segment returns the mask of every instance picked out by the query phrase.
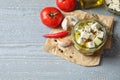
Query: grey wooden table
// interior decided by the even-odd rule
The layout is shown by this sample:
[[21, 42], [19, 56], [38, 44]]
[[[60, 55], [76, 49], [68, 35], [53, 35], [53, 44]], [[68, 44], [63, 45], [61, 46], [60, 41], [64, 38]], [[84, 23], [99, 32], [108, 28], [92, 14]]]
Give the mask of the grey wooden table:
[[113, 46], [111, 50], [107, 51], [104, 52], [101, 65], [96, 67], [83, 67], [62, 59], [46, 52], [43, 50], [43, 46], [46, 39], [41, 36], [46, 33], [47, 33], [51, 30], [50, 29], [45, 27], [40, 20], [39, 15], [39, 11], [46, 6], [56, 6], [55, 4], [55, 0], [0, 0], [0, 80], [120, 80], [120, 40], [120, 17], [112, 14], [107, 11], [106, 11], [104, 7], [96, 8], [87, 10], [83, 10], [92, 13], [97, 13], [105, 15], [111, 15], [115, 17], [115, 22], [114, 27], [115, 25], [114, 31]]

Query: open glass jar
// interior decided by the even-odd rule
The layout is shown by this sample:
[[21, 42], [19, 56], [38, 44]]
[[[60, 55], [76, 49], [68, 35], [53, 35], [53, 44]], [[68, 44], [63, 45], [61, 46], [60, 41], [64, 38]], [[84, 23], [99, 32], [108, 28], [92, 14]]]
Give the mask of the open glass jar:
[[118, 15], [120, 15], [120, 0], [105, 0], [105, 5], [104, 3], [105, 6], [108, 11]]
[[85, 20], [81, 20], [77, 23], [76, 24], [72, 30], [72, 38], [75, 48], [81, 52], [82, 53], [86, 55], [92, 55], [97, 51], [102, 48], [102, 47], [105, 43], [107, 38], [107, 32], [105, 27], [97, 21], [93, 19], [83, 19]]

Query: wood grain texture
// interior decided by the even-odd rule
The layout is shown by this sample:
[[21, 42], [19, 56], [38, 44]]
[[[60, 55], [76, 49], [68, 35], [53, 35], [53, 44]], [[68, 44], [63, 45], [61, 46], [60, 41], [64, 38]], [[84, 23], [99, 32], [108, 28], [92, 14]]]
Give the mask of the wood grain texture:
[[83, 67], [72, 63], [55, 56], [48, 53], [43, 50], [43, 46], [46, 39], [41, 36], [46, 33], [47, 33], [51, 30], [44, 25], [43, 25], [39, 18], [39, 13], [43, 7], [48, 6], [56, 6], [55, 4], [55, 0], [49, 0], [51, 1], [45, 0], [0, 0], [0, 80], [119, 80], [120, 78], [120, 68], [119, 70], [120, 62], [120, 41], [119, 43], [120, 37], [120, 21], [120, 17], [112, 14], [105, 10], [103, 7], [86, 10], [83, 10], [92, 13], [97, 13], [107, 15], [111, 15], [115, 17], [115, 22], [114, 27], [115, 25], [114, 31], [113, 46], [112, 50], [106, 51], [104, 52], [102, 61], [101, 66], [95, 67]]

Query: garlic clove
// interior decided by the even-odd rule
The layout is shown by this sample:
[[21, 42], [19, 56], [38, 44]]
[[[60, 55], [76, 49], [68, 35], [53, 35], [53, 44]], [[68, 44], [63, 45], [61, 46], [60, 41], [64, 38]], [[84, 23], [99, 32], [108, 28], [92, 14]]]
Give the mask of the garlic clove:
[[68, 22], [67, 17], [65, 17], [62, 22], [61, 25], [63, 29], [63, 30], [67, 30], [68, 26]]
[[75, 16], [71, 16], [71, 24], [74, 25], [78, 22], [78, 20]]
[[57, 39], [57, 44], [62, 47], [66, 47], [70, 45], [72, 42], [71, 40], [67, 38], [62, 38], [64, 39]]

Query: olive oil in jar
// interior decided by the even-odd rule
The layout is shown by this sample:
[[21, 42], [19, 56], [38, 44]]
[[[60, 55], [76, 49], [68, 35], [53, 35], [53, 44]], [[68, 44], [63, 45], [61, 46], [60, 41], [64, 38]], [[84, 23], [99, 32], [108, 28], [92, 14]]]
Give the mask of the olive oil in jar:
[[104, 2], [104, 0], [80, 0], [81, 9], [82, 8], [91, 8], [99, 6], [103, 4]]

